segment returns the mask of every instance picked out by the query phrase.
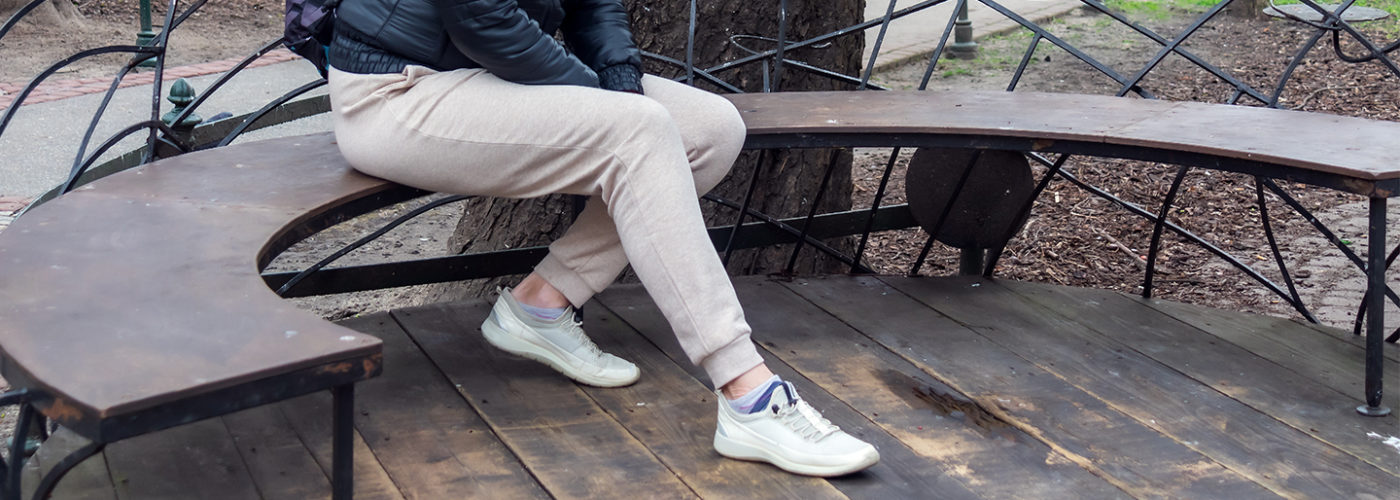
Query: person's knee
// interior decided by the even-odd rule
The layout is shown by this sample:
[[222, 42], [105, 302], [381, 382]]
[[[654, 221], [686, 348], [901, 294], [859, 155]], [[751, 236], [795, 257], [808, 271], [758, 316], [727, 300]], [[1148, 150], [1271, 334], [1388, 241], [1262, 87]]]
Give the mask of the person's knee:
[[617, 119], [611, 121], [610, 127], [614, 128], [615, 139], [621, 142], [623, 147], [639, 147], [654, 148], [681, 147], [681, 138], [676, 123], [666, 108], [656, 101], [636, 95], [637, 99], [629, 99], [624, 109], [618, 109]]
[[717, 102], [712, 106], [706, 106], [707, 113], [702, 122], [707, 125], [700, 130], [702, 136], [695, 143], [701, 150], [694, 172], [697, 188], [702, 194], [717, 185], [728, 173], [742, 149], [747, 136], [745, 124], [737, 110], [727, 100], [717, 96], [713, 96]]
[[704, 115], [696, 118], [704, 125], [702, 134], [703, 138], [700, 142], [706, 143], [711, 147], [727, 151], [737, 151], [742, 148], [743, 143], [746, 138], [746, 126], [740, 114], [734, 105], [727, 99], [715, 94], [703, 93], [700, 98], [704, 100], [702, 108]]
[[675, 133], [675, 125], [673, 117], [663, 105], [652, 99], [639, 98], [631, 101], [627, 114], [627, 120], [634, 129], [644, 134], [660, 134]]
[[667, 109], [656, 101], [640, 97], [627, 103], [626, 110], [618, 109], [622, 117], [609, 121], [607, 135], [611, 136], [608, 141], [618, 161], [617, 167], [622, 172], [642, 170], [648, 175], [666, 172], [670, 168], [675, 169], [664, 175], [681, 174], [688, 171], [682, 138], [677, 126]]
[[725, 99], [722, 106], [716, 106], [715, 131], [718, 137], [716, 147], [722, 148], [726, 151], [731, 151], [737, 156], [747, 138], [747, 131], [746, 126], [738, 110]]

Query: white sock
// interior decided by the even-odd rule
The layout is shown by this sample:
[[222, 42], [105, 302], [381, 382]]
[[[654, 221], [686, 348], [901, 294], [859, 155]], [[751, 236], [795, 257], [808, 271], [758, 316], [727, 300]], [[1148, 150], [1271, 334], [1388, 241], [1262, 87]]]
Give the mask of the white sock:
[[544, 321], [551, 322], [558, 320], [566, 311], [568, 307], [551, 308], [537, 307], [526, 304], [517, 300], [517, 304], [526, 312], [532, 316]]
[[775, 373], [765, 382], [737, 399], [730, 399], [726, 398], [732, 409], [741, 414], [746, 414], [751, 413], [761, 400], [766, 400], [765, 396], [771, 393], [773, 387], [782, 383], [781, 378]]

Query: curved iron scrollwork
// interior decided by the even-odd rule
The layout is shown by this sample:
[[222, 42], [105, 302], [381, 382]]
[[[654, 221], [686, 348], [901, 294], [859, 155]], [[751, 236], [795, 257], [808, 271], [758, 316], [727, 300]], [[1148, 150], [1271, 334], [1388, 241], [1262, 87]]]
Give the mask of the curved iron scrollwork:
[[[19, 411], [6, 459], [0, 459], [0, 497], [17, 500], [23, 496], [21, 482], [26, 465], [38, 448], [39, 443], [49, 438], [49, 425], [46, 418], [36, 410], [34, 404], [44, 396], [40, 393], [30, 389], [20, 389], [0, 395], [0, 407], [19, 406]], [[34, 490], [32, 499], [48, 499], [59, 479], [84, 460], [101, 451], [104, 445], [96, 442], [88, 442], [64, 456], [46, 470]]]

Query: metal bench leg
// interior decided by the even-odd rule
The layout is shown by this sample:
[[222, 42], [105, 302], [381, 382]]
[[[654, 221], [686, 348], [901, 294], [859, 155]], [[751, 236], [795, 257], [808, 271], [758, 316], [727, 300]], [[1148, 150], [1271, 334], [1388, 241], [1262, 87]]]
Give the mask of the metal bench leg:
[[20, 485], [21, 474], [26, 460], [24, 453], [25, 436], [28, 434], [35, 411], [31, 405], [26, 401], [21, 403], [20, 410], [11, 443], [9, 454], [10, 459], [6, 467], [4, 482], [5, 489], [4, 498], [19, 499], [21, 490]]
[[1368, 283], [1365, 299], [1366, 307], [1368, 313], [1366, 335], [1366, 369], [1365, 392], [1366, 404], [1357, 408], [1358, 413], [1368, 416], [1384, 416], [1390, 414], [1391, 410], [1382, 404], [1383, 345], [1384, 337], [1384, 302], [1386, 255], [1386, 198], [1378, 197], [1370, 199], [1367, 277]]
[[351, 500], [353, 496], [353, 440], [354, 384], [346, 384], [332, 389], [333, 399], [333, 441], [332, 478], [333, 500]]

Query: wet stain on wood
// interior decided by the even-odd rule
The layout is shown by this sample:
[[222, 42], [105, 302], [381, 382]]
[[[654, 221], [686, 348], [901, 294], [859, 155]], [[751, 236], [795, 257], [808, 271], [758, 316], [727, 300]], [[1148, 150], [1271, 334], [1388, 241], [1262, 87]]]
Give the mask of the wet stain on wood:
[[926, 406], [936, 414], [962, 423], [982, 436], [1016, 441], [1016, 432], [1013, 426], [987, 410], [974, 401], [960, 394], [946, 392], [926, 385], [896, 370], [881, 370], [879, 377], [892, 389], [892, 393], [903, 396], [913, 406]]

